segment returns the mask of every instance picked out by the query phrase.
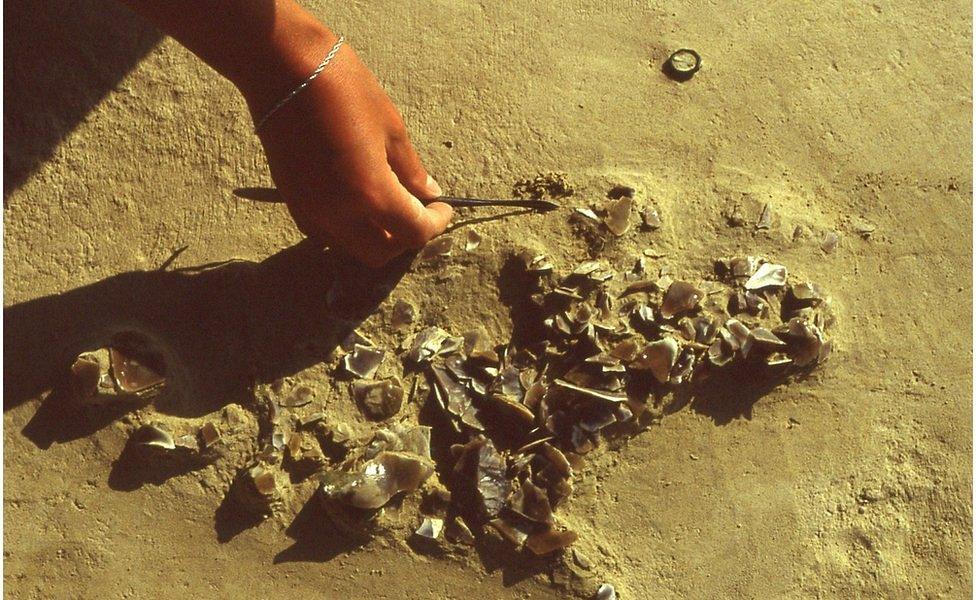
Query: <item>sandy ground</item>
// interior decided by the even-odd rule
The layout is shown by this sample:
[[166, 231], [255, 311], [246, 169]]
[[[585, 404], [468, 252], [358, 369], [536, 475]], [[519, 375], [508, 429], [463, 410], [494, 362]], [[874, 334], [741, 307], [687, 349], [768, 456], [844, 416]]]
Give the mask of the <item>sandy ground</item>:
[[[775, 258], [830, 291], [838, 317], [835, 354], [813, 378], [775, 389], [751, 405], [680, 411], [615, 450], [603, 447], [588, 458], [564, 517], [583, 534], [579, 545], [594, 567], [567, 580], [490, 553], [462, 548], [433, 559], [390, 537], [352, 548], [322, 523], [290, 527], [291, 513], [241, 531], [216, 517], [227, 482], [216, 467], [149, 481], [131, 480], [116, 463], [133, 422], [159, 414], [174, 420], [202, 417], [241, 397], [240, 375], [255, 363], [263, 378], [287, 376], [310, 383], [330, 410], [344, 411], [328, 370], [294, 354], [294, 345], [314, 340], [328, 283], [317, 276], [318, 260], [292, 248], [300, 239], [282, 207], [235, 199], [233, 187], [271, 183], [242, 105], [230, 87], [180, 47], [99, 1], [69, 12], [55, 3], [5, 4], [4, 467], [4, 583], [8, 597], [180, 597], [189, 592], [224, 597], [556, 597], [590, 594], [602, 580], [614, 582], [623, 598], [757, 597], [969, 597], [972, 583], [971, 5], [967, 3], [574, 2], [309, 3], [314, 11], [349, 38], [402, 110], [416, 145], [442, 186], [459, 195], [505, 196], [517, 180], [547, 171], [563, 172], [577, 189], [568, 206], [602, 206], [612, 185], [629, 185], [663, 212], [664, 227], [656, 232], [632, 231], [602, 252], [620, 267], [643, 248], [656, 248], [675, 272], [700, 279], [716, 257], [747, 252]], [[513, 328], [503, 296], [505, 260], [521, 247], [546, 251], [563, 270], [590, 255], [563, 211], [473, 224], [486, 240], [475, 252], [410, 270], [361, 328], [392, 346], [386, 326], [393, 299], [417, 302], [424, 322], [459, 331], [480, 323], [502, 342]], [[71, 416], [40, 400], [72, 355], [123, 328], [147, 331], [168, 343], [183, 394], [129, 415]], [[659, 69], [670, 50], [696, 47], [706, 65], [690, 83], [670, 82]], [[722, 213], [737, 202], [751, 216], [769, 202], [777, 215], [771, 232], [729, 227]], [[832, 255], [819, 250], [820, 236], [830, 229], [842, 237]], [[250, 261], [214, 271], [173, 271], [231, 259]], [[867, 241], [854, 232], [866, 221], [878, 228]], [[167, 274], [153, 271], [185, 245]]]

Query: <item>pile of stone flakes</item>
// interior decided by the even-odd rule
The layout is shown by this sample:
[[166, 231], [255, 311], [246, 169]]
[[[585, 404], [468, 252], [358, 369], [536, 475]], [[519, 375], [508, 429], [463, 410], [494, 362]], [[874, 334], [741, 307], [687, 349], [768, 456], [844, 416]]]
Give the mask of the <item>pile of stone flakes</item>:
[[[526, 346], [498, 345], [481, 330], [455, 336], [437, 327], [426, 328], [404, 341], [402, 357], [407, 370], [425, 373], [433, 401], [453, 442], [440, 464], [439, 474], [450, 489], [440, 494], [440, 507], [424, 519], [415, 535], [434, 540], [443, 534], [452, 541], [469, 541], [492, 530], [517, 548], [543, 556], [571, 545], [578, 536], [561, 524], [554, 512], [572, 494], [574, 469], [603, 438], [635, 433], [668, 395], [727, 370], [750, 369], [776, 380], [814, 368], [827, 359], [831, 346], [824, 333], [833, 324], [827, 298], [817, 284], [789, 279], [786, 267], [750, 256], [716, 261], [716, 279], [696, 284], [672, 279], [665, 268], [649, 278], [643, 256], [631, 271], [620, 276], [601, 261], [585, 261], [560, 278], [545, 255], [526, 255], [521, 258], [533, 286], [525, 290], [535, 319], [546, 339]], [[379, 431], [367, 446], [352, 451], [339, 468], [325, 468], [318, 495], [339, 526], [369, 523], [396, 495], [417, 490], [436, 470], [431, 454], [431, 428], [400, 424]], [[370, 380], [383, 354], [362, 340], [342, 360], [346, 370], [364, 379], [352, 383], [353, 393], [363, 410], [374, 419], [390, 419], [399, 409], [405, 392], [397, 379]], [[393, 320], [410, 320], [409, 305], [397, 304]]]

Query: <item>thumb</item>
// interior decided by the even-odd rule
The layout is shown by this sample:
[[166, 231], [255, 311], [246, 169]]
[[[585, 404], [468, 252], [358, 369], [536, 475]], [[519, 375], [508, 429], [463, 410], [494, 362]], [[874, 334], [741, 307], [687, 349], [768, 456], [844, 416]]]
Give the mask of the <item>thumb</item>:
[[419, 248], [432, 238], [444, 231], [450, 220], [453, 212], [450, 206], [440, 202], [431, 202], [426, 206], [398, 181], [393, 171], [389, 171], [370, 187], [379, 193], [366, 201], [371, 220], [391, 234], [394, 241], [406, 248]]

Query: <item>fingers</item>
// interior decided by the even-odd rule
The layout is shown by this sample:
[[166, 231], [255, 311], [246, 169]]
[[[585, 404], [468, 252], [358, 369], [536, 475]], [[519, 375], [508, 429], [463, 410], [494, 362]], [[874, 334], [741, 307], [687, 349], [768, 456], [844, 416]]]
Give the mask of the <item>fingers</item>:
[[387, 232], [366, 220], [346, 212], [338, 212], [327, 215], [322, 211], [305, 204], [299, 206], [289, 205], [289, 209], [294, 220], [303, 234], [310, 238], [327, 244], [331, 247], [342, 249], [364, 264], [374, 268], [382, 267], [393, 258], [403, 252], [404, 248], [392, 239]]
[[366, 221], [361, 221], [354, 223], [350, 223], [336, 241], [343, 249], [368, 266], [374, 268], [382, 267], [405, 250], [398, 244], [384, 231]]
[[386, 146], [387, 161], [396, 181], [387, 177], [379, 182], [379, 201], [374, 207], [377, 223], [392, 234], [393, 238], [409, 248], [418, 248], [445, 229], [450, 221], [453, 211], [449, 205], [435, 202], [425, 205], [419, 199], [426, 201], [434, 200], [442, 195], [442, 190], [435, 180], [428, 174], [411, 142], [399, 114], [394, 114], [396, 124], [388, 138]]
[[443, 203], [435, 202], [427, 206], [422, 203], [402, 185], [392, 170], [388, 170], [371, 182], [363, 200], [367, 214], [375, 224], [389, 232], [394, 242], [399, 244], [404, 248], [419, 248], [432, 238], [445, 230], [453, 213], [452, 208]]
[[442, 195], [442, 190], [435, 180], [428, 174], [410, 141], [405, 130], [400, 130], [387, 141], [387, 159], [391, 168], [399, 181], [411, 194], [423, 200], [433, 200]]

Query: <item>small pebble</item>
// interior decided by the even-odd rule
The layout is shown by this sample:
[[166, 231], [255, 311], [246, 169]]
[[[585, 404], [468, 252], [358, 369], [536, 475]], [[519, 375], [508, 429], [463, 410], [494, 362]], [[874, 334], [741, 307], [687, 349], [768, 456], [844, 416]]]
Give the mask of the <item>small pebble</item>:
[[656, 230], [660, 228], [662, 224], [660, 214], [656, 208], [651, 208], [641, 212], [643, 229]]
[[827, 254], [833, 253], [839, 242], [839, 236], [835, 232], [829, 231], [824, 234], [824, 235], [820, 245], [822, 251]]
[[478, 247], [482, 241], [482, 236], [478, 232], [473, 229], [470, 229], [466, 232], [465, 249], [466, 252], [471, 252], [478, 248]]
[[763, 208], [755, 227], [756, 230], [769, 230], [772, 226], [772, 209], [770, 204], [766, 203]]
[[595, 600], [617, 600], [617, 595], [614, 586], [610, 584], [600, 584], [595, 596]]
[[592, 561], [587, 557], [579, 550], [574, 548], [572, 552], [573, 559], [576, 565], [583, 569], [588, 570], [592, 568]]

